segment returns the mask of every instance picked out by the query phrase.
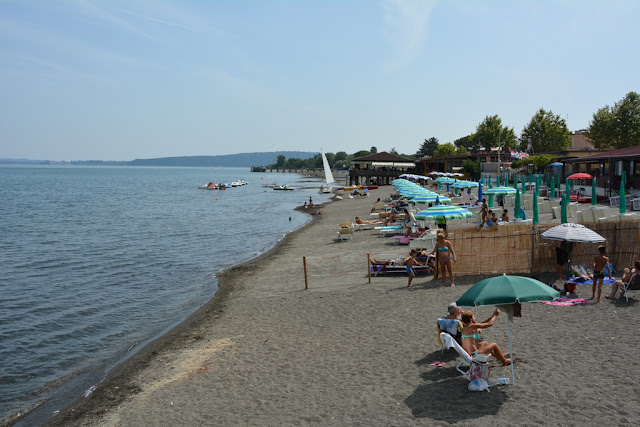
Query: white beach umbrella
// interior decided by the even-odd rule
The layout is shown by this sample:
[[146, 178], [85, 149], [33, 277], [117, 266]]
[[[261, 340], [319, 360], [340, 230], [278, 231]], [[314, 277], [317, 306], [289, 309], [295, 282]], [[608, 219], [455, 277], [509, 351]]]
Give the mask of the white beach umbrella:
[[575, 223], [564, 223], [551, 228], [542, 233], [541, 236], [546, 239], [571, 242], [590, 243], [597, 243], [606, 241], [606, 239], [602, 236], [581, 224]]

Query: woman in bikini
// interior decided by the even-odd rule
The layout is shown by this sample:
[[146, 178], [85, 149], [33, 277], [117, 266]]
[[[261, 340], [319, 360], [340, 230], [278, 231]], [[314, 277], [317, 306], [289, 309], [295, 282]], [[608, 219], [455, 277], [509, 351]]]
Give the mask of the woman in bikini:
[[450, 241], [446, 240], [443, 232], [438, 232], [437, 237], [437, 241], [433, 250], [428, 254], [430, 255], [437, 252], [437, 256], [442, 276], [443, 285], [446, 285], [446, 272], [448, 270], [451, 281], [451, 287], [455, 287], [454, 281], [454, 277], [452, 269], [452, 261], [458, 261]]
[[497, 343], [489, 343], [480, 339], [480, 333], [482, 329], [487, 328], [493, 325], [500, 311], [497, 307], [492, 316], [488, 319], [481, 323], [477, 323], [474, 313], [470, 311], [462, 313], [461, 318], [463, 325], [461, 339], [463, 348], [474, 358], [477, 354], [492, 355], [504, 365], [508, 365], [512, 363], [512, 358], [506, 358]]

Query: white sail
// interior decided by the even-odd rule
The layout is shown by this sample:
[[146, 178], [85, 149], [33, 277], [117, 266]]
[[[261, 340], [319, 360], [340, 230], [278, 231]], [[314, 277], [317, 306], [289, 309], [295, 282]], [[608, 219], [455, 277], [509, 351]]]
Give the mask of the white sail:
[[322, 149], [321, 150], [321, 154], [324, 168], [325, 180], [327, 186], [331, 186], [335, 183], [329, 164], [325, 154], [324, 153]]

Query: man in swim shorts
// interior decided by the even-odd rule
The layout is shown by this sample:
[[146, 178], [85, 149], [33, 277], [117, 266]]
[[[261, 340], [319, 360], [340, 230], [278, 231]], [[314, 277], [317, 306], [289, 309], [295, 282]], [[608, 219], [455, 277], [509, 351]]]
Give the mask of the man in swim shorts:
[[598, 254], [594, 259], [593, 285], [592, 286], [592, 295], [591, 300], [595, 299], [596, 283], [598, 283], [598, 297], [597, 302], [600, 303], [601, 301], [601, 295], [602, 287], [605, 275], [604, 271], [606, 266], [609, 264], [609, 259], [605, 255], [606, 250], [605, 246], [598, 246]]

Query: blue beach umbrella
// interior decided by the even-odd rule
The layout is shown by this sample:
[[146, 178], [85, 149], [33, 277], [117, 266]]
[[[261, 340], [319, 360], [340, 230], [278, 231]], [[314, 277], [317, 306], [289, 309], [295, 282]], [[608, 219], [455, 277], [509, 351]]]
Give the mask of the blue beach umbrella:
[[482, 179], [481, 179], [478, 184], [478, 201], [481, 201], [482, 199], [483, 191], [482, 187], [483, 187], [482, 183]]

